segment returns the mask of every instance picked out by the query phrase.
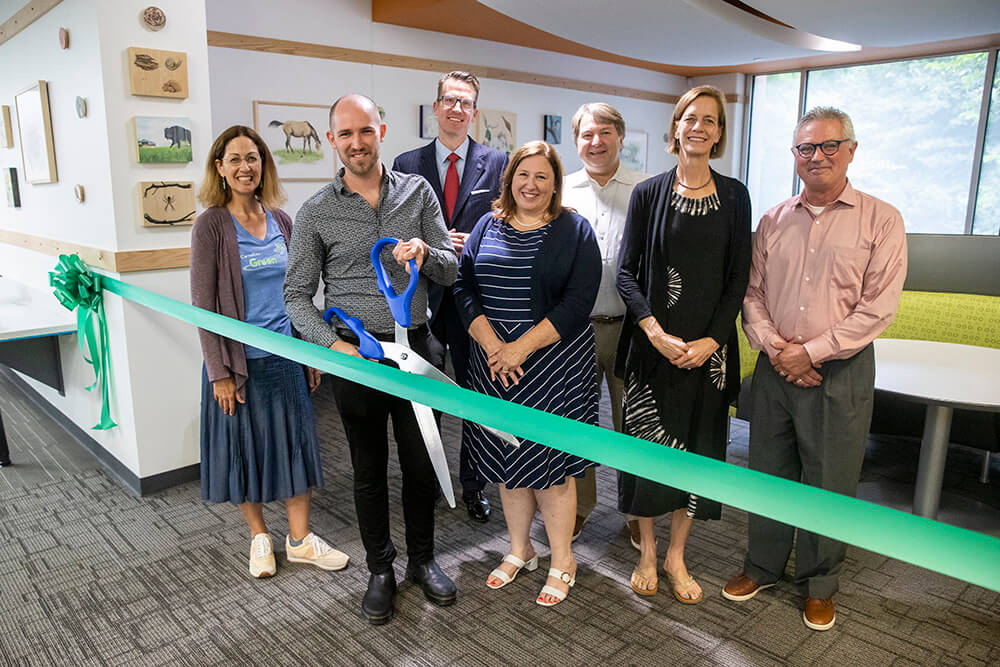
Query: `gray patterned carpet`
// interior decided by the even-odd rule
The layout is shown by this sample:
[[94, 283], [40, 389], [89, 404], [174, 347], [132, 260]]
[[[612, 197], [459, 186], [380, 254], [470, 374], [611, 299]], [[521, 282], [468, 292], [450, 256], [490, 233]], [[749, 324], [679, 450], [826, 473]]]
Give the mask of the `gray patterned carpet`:
[[[801, 599], [789, 579], [742, 605], [728, 602], [717, 591], [740, 567], [745, 540], [745, 513], [727, 508], [722, 521], [696, 525], [688, 546], [688, 567], [706, 590], [702, 605], [680, 605], [664, 590], [654, 598], [638, 598], [626, 583], [636, 557], [613, 506], [614, 471], [600, 470], [598, 481], [601, 501], [574, 550], [580, 565], [577, 584], [565, 602], [549, 610], [533, 604], [549, 563], [496, 592], [485, 588], [484, 579], [506, 551], [502, 515], [485, 525], [469, 522], [463, 510], [438, 509], [437, 546], [439, 563], [459, 584], [459, 603], [449, 608], [432, 607], [413, 584], [401, 583], [396, 617], [387, 627], [371, 628], [357, 613], [367, 576], [355, 519], [346, 446], [328, 386], [315, 396], [327, 483], [314, 499], [313, 528], [353, 558], [349, 569], [335, 574], [286, 562], [279, 546], [277, 577], [255, 581], [246, 574], [248, 534], [236, 508], [202, 503], [196, 483], [138, 500], [124, 491], [0, 374], [0, 402], [16, 466], [0, 470], [0, 665], [256, 665], [287, 664], [400, 665], [653, 664], [676, 665], [1000, 665], [1000, 595], [851, 547], [838, 598], [839, 623], [825, 634], [807, 630], [800, 619]], [[1000, 475], [995, 464], [991, 485], [975, 483], [976, 458], [951, 454], [948, 481], [954, 493], [972, 498], [995, 513], [1000, 512]], [[874, 444], [864, 470], [867, 483], [911, 475], [916, 451], [912, 446]], [[276, 545], [283, 544], [286, 522], [280, 506], [265, 510]], [[746, 426], [734, 421], [731, 461], [746, 460]], [[445, 441], [457, 470], [457, 432], [454, 420], [445, 419]], [[394, 460], [390, 474], [393, 498], [399, 498], [399, 470]], [[536, 547], [544, 557], [546, 549], [542, 524], [535, 522]], [[394, 512], [393, 532], [404, 553], [400, 512]], [[659, 528], [661, 557], [668, 537], [666, 526]], [[397, 561], [397, 577], [405, 566], [405, 555]]]

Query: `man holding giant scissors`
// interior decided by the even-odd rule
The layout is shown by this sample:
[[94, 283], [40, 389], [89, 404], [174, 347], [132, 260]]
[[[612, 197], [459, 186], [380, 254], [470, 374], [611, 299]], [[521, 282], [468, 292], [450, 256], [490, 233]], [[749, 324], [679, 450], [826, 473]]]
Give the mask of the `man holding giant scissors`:
[[[328, 139], [344, 166], [331, 181], [302, 205], [293, 227], [284, 295], [290, 319], [304, 339], [356, 357], [358, 340], [342, 321], [327, 325], [312, 301], [319, 277], [323, 277], [325, 307], [335, 306], [361, 321], [376, 338], [391, 342], [396, 323], [384, 297], [376, 289], [376, 278], [369, 252], [379, 238], [394, 237], [403, 240], [392, 248], [393, 262], [384, 263], [394, 288], [401, 293], [408, 282], [407, 265], [413, 259], [422, 277], [413, 296], [408, 343], [415, 353], [425, 358], [432, 356], [427, 346], [436, 344], [426, 324], [428, 280], [446, 286], [454, 283], [458, 264], [435, 194], [424, 178], [386, 170], [378, 157], [386, 129], [372, 100], [354, 93], [339, 99], [331, 106]], [[354, 474], [356, 509], [370, 577], [361, 612], [374, 625], [390, 621], [397, 587], [392, 565], [396, 552], [390, 537], [387, 479], [388, 419], [392, 420], [402, 474], [402, 492], [408, 559], [406, 577], [420, 585], [429, 601], [443, 606], [455, 602], [456, 586], [434, 561], [434, 503], [438, 483], [410, 401], [334, 376], [333, 389], [350, 448]]]

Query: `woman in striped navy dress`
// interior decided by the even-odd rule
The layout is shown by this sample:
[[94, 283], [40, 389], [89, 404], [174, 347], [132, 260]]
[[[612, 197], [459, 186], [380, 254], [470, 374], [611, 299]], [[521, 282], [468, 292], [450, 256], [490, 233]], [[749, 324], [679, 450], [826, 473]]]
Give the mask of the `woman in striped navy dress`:
[[[483, 217], [467, 240], [454, 289], [456, 304], [472, 339], [469, 368], [470, 387], [476, 391], [595, 425], [598, 420], [598, 393], [593, 329], [588, 319], [597, 295], [601, 273], [600, 250], [587, 220], [561, 206], [562, 167], [555, 150], [545, 142], [537, 141], [523, 145], [511, 156], [493, 212]], [[487, 579], [487, 586], [497, 589], [511, 582], [521, 569], [535, 570], [538, 561], [528, 533], [536, 510], [540, 508], [551, 548], [550, 575], [536, 602], [549, 607], [563, 600], [575, 581], [576, 564], [570, 547], [576, 512], [575, 482], [593, 463], [539, 443], [522, 440], [519, 448], [513, 448], [475, 423], [466, 421], [463, 427], [463, 446], [468, 446], [479, 477], [498, 484], [511, 542], [511, 551]]]

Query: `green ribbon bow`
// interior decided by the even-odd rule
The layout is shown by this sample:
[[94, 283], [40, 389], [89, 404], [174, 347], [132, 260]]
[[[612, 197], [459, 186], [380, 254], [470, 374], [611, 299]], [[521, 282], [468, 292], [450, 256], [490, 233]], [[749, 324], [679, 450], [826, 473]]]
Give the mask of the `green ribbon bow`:
[[118, 425], [110, 418], [110, 356], [106, 319], [103, 306], [101, 276], [90, 271], [77, 254], [60, 256], [55, 271], [49, 273], [50, 285], [55, 288], [54, 295], [64, 307], [77, 313], [78, 344], [85, 361], [94, 367], [95, 381], [87, 390], [99, 389], [102, 399], [101, 417], [94, 429], [107, 430]]

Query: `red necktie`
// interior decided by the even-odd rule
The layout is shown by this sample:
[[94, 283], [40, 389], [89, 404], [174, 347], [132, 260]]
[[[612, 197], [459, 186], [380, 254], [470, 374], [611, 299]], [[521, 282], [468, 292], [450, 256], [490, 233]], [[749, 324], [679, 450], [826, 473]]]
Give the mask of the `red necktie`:
[[444, 186], [444, 195], [447, 217], [448, 221], [451, 221], [454, 211], [457, 199], [459, 188], [459, 178], [456, 166], [456, 162], [461, 158], [454, 152], [446, 157], [450, 164], [447, 168]]

